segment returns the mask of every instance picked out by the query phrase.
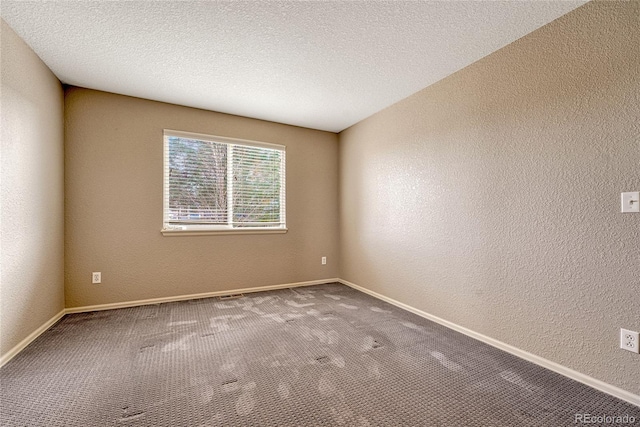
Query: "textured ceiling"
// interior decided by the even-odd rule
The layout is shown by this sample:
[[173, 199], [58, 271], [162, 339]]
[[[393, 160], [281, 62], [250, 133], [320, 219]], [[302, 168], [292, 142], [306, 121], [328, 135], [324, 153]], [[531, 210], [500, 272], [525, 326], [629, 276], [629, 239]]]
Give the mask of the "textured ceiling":
[[335, 2], [195, 1], [17, 1], [1, 0], [0, 11], [3, 19], [28, 43], [63, 83], [144, 98], [323, 130], [339, 131], [447, 76], [581, 5], [586, 1], [415, 1]]

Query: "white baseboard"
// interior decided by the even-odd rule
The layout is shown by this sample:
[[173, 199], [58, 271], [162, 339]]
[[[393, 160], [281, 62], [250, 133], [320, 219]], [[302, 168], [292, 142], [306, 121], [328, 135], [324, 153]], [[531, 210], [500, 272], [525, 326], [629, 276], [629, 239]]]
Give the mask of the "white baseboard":
[[546, 359], [466, 328], [385, 296], [342, 279], [337, 279], [340, 283], [367, 294], [405, 310], [454, 330], [504, 351], [584, 384], [598, 390], [635, 405], [640, 406], [640, 396], [634, 394], [630, 392], [604, 382]]
[[4, 365], [8, 362], [44, 332], [52, 326], [66, 314], [65, 309], [63, 309], [30, 334], [15, 346], [6, 353], [0, 357], [0, 367]]
[[95, 305], [68, 308], [64, 311], [69, 314], [72, 313], [78, 313], [131, 307], [189, 300], [195, 299], [206, 298], [242, 293], [249, 293], [267, 291], [288, 288], [307, 286], [341, 281], [337, 278], [326, 279], [293, 283], [272, 285], [257, 287], [237, 289], [222, 291], [216, 291], [204, 293], [165, 297], [123, 302]]

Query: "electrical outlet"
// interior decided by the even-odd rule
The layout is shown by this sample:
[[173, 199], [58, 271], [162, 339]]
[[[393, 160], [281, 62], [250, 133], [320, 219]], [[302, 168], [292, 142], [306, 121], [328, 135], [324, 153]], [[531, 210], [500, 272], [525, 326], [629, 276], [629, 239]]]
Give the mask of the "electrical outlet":
[[101, 272], [93, 272], [92, 275], [92, 283], [95, 284], [100, 284], [101, 282]]
[[639, 348], [640, 348], [639, 343], [639, 333], [637, 332], [624, 329], [620, 329], [620, 348], [636, 353], [640, 353]]
[[321, 261], [322, 265], [326, 265], [327, 263], [327, 259], [326, 257], [322, 257]]

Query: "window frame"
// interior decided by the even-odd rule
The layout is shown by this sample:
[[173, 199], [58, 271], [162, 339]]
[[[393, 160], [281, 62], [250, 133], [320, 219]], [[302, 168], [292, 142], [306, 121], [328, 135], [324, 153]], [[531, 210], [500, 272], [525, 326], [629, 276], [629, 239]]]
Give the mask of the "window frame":
[[[165, 236], [211, 235], [226, 234], [282, 234], [288, 231], [286, 223], [286, 146], [282, 145], [257, 141], [226, 137], [168, 129], [163, 129], [163, 224], [161, 233]], [[232, 144], [242, 146], [280, 150], [284, 155], [280, 177], [280, 217], [282, 225], [278, 227], [235, 227], [229, 222], [225, 225], [201, 224], [193, 224], [168, 227], [169, 197], [169, 173], [168, 169], [169, 151], [168, 137], [175, 137], [215, 143], [222, 143], [227, 145], [227, 150], [231, 151]], [[233, 177], [233, 163], [228, 155], [227, 160], [227, 177]], [[227, 186], [227, 199], [232, 200], [233, 187]], [[233, 207], [227, 211], [230, 220], [233, 213]], [[227, 182], [233, 182], [229, 178]]]

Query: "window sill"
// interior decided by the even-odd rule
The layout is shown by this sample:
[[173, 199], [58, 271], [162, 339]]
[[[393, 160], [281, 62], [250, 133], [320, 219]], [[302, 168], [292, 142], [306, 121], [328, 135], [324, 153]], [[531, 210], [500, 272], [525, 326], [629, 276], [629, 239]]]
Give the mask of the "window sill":
[[249, 234], [282, 234], [287, 233], [288, 229], [284, 228], [252, 228], [250, 229], [222, 229], [218, 230], [208, 229], [191, 229], [184, 230], [162, 229], [161, 232], [165, 237], [177, 237], [184, 236], [207, 235]]

